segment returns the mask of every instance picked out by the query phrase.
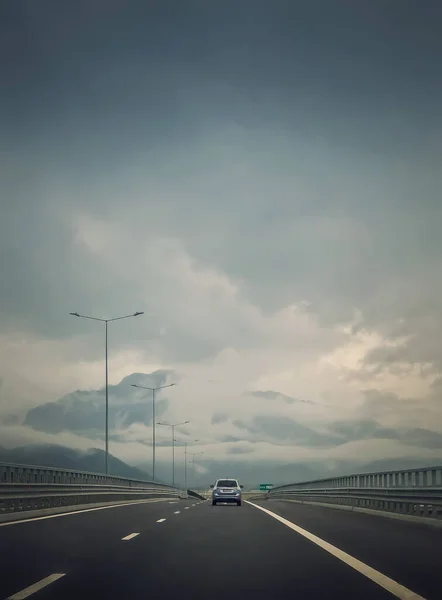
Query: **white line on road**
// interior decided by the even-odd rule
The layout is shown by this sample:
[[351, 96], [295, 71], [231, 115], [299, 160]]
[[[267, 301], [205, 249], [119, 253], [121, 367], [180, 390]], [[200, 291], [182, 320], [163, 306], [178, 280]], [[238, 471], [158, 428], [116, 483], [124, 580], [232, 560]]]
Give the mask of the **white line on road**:
[[369, 566], [343, 551], [292, 522], [271, 511], [251, 502], [245, 501], [250, 505], [264, 512], [320, 547], [368, 578], [394, 595], [401, 600], [426, 600], [423, 597], [413, 592], [392, 579]]
[[139, 533], [132, 533], [122, 538], [122, 541], [128, 541], [139, 535]]
[[172, 501], [174, 502], [169, 502], [169, 504], [175, 504], [179, 502], [177, 501]]
[[187, 506], [183, 509], [187, 510], [191, 507]]
[[28, 587], [18, 592], [7, 598], [7, 600], [23, 600], [47, 586], [61, 578], [66, 574], [55, 573], [51, 575]]
[[147, 499], [141, 500], [133, 501], [125, 503], [107, 506], [90, 508], [60, 513], [51, 515], [47, 515], [39, 517], [35, 517], [13, 521], [9, 521], [0, 523], [0, 527], [20, 524], [30, 522], [62, 517], [79, 514], [90, 512], [134, 505], [141, 504], [150, 503], [163, 502], [168, 499]]
[[164, 518], [160, 518], [162, 519], [157, 520], [157, 523], [161, 523], [167, 520]]
[[178, 514], [181, 512], [179, 511], [175, 511], [174, 514]]
[[197, 504], [192, 504], [192, 508], [193, 507]]

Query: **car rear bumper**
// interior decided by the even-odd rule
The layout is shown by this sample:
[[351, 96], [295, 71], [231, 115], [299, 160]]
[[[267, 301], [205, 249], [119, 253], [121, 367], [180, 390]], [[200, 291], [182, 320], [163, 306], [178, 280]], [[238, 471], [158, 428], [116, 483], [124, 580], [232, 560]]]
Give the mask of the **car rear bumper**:
[[230, 496], [213, 496], [212, 499], [215, 502], [230, 502], [234, 503], [241, 502], [241, 496], [232, 496], [228, 495]]

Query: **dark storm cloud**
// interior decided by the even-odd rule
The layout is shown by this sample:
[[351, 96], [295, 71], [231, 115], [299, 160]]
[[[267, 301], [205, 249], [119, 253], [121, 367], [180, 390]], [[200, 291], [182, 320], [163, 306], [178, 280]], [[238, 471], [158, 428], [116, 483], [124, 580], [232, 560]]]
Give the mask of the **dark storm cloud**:
[[320, 432], [289, 419], [282, 417], [272, 417], [259, 415], [247, 422], [236, 420], [232, 423], [235, 427], [248, 431], [252, 436], [254, 441], [261, 440], [283, 441], [308, 448], [331, 448], [362, 440], [392, 440], [400, 442], [404, 445], [418, 447], [422, 449], [437, 449], [442, 447], [442, 435], [437, 432], [421, 428], [385, 427], [372, 419], [365, 419], [349, 421], [338, 421], [330, 423]]
[[220, 424], [225, 423], [228, 419], [228, 414], [224, 413], [217, 412], [212, 415], [211, 421], [212, 425]]
[[252, 435], [255, 440], [260, 439], [284, 442], [290, 442], [302, 446], [319, 448], [339, 445], [342, 441], [338, 436], [326, 435], [317, 432], [311, 428], [301, 424], [291, 419], [281, 416], [270, 417], [270, 416], [259, 415], [254, 417], [248, 422], [237, 420], [233, 421], [233, 425], [240, 429], [246, 430]]
[[235, 455], [248, 454], [253, 452], [253, 448], [243, 447], [232, 447], [227, 449], [227, 454]]
[[281, 393], [272, 391], [256, 391], [249, 393], [252, 395], [259, 398], [265, 398], [271, 400], [276, 400], [283, 401], [288, 404], [294, 404], [298, 402], [308, 404], [313, 404], [313, 402], [306, 400], [300, 400], [293, 398]]
[[[1, 63], [4, 86], [0, 101], [5, 182], [0, 225], [0, 263], [4, 291], [0, 300], [1, 331], [27, 330], [52, 338], [90, 331], [89, 324], [72, 323], [64, 315], [71, 310], [106, 316], [144, 309], [145, 276], [154, 295], [160, 287], [130, 245], [126, 260], [140, 265], [137, 279], [100, 261], [73, 244], [69, 216], [83, 212], [129, 226], [130, 238], [141, 243], [152, 233], [179, 237], [191, 254], [241, 282], [241, 292], [267, 312], [300, 300], [308, 300], [311, 312], [327, 326], [352, 321], [355, 308], [362, 310], [360, 325], [396, 339], [400, 318], [402, 334], [413, 336], [404, 349], [374, 351], [368, 362], [429, 361], [439, 370], [442, 364], [442, 320], [434, 299], [442, 295], [439, 273], [441, 204], [441, 129], [442, 81], [438, 74], [442, 56], [441, 3], [432, 1], [310, 2], [246, 0], [242, 2], [114, 2], [13, 2], [2, 10]], [[178, 327], [166, 340], [170, 355], [197, 359], [217, 352], [223, 343], [197, 337]], [[127, 323], [115, 339], [143, 344], [158, 337], [157, 325], [151, 321], [143, 326]], [[98, 340], [89, 353], [94, 356], [101, 350]]]
[[243, 441], [243, 439], [239, 437], [230, 435], [225, 435], [220, 437], [220, 442], [227, 443], [234, 443]]
[[[64, 431], [69, 431], [86, 436], [92, 439], [103, 437], [104, 415], [104, 389], [86, 391], [78, 390], [67, 395], [54, 402], [47, 403], [33, 408], [28, 411], [24, 420], [24, 425], [45, 433], [58, 434]], [[134, 424], [150, 425], [152, 421], [152, 412], [151, 391], [131, 388], [133, 383], [150, 387], [156, 387], [164, 385], [171, 373], [167, 371], [158, 371], [149, 375], [136, 373], [124, 378], [118, 385], [109, 385], [109, 430], [124, 430]], [[168, 398], [161, 397], [156, 400], [156, 413], [158, 418], [167, 411], [169, 404]]]

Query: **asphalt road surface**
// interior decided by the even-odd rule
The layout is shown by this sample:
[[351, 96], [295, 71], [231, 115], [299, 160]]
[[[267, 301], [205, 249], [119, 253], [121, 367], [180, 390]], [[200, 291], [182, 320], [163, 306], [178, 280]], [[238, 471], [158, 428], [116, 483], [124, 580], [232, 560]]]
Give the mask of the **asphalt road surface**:
[[442, 530], [380, 517], [278, 501], [262, 501], [254, 505], [246, 503], [241, 507], [225, 505], [213, 507], [209, 503], [196, 500], [149, 501], [128, 506], [86, 511], [73, 514], [0, 526], [0, 600], [91, 599], [205, 598], [230, 600], [250, 598], [269, 598], [376, 600], [392, 598], [438, 600], [442, 598]]

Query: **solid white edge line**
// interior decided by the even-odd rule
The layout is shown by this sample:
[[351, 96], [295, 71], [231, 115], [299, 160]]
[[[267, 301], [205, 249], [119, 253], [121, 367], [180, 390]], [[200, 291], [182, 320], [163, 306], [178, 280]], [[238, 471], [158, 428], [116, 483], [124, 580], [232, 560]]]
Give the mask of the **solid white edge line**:
[[155, 522], [160, 523], [161, 523], [167, 520], [164, 518], [162, 518], [160, 519]]
[[15, 525], [36, 521], [73, 515], [95, 511], [115, 508], [147, 503], [163, 502], [167, 500], [167, 499], [149, 499], [133, 501], [127, 503], [112, 505], [111, 506], [97, 507], [87, 509], [83, 509], [50, 515], [47, 515], [39, 517], [34, 517], [26, 519], [22, 519], [14, 521], [9, 521], [0, 523], [0, 527]]
[[47, 586], [61, 578], [65, 576], [65, 573], [55, 573], [51, 575], [22, 590], [8, 597], [7, 600], [23, 600]]
[[304, 537], [371, 580], [391, 593], [401, 600], [426, 600], [422, 597], [390, 578], [338, 548], [281, 516], [265, 508], [246, 500], [246, 503], [262, 511]]
[[128, 541], [139, 535], [139, 533], [132, 533], [122, 538], [121, 541]]

